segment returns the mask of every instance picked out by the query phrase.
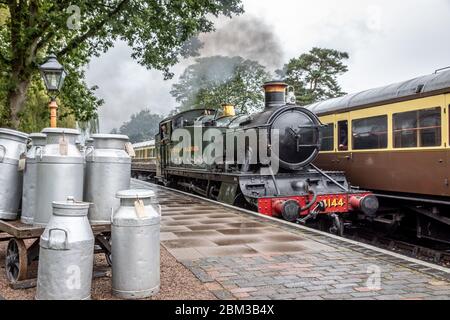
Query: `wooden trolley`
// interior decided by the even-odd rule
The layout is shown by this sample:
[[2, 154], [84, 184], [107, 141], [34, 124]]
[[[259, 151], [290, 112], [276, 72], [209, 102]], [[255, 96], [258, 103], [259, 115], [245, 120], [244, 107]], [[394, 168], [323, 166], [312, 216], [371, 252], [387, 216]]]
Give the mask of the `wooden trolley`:
[[[0, 242], [8, 241], [5, 257], [5, 270], [7, 278], [10, 284], [14, 284], [23, 281], [28, 280], [28, 268], [32, 262], [38, 260], [39, 254], [39, 243], [40, 237], [45, 229], [41, 227], [34, 227], [29, 225], [23, 224], [20, 220], [16, 221], [8, 221], [0, 220]], [[108, 263], [111, 267], [111, 247], [110, 243], [111, 233], [111, 225], [94, 225], [92, 228], [95, 238], [95, 253], [104, 253]], [[34, 240], [31, 246], [27, 247], [24, 240]]]

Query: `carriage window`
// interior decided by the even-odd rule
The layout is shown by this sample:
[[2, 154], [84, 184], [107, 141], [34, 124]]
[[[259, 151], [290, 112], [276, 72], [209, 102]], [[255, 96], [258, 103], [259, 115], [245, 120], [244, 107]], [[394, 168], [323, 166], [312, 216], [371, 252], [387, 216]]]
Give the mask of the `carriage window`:
[[348, 149], [348, 121], [341, 121], [339, 122], [338, 123], [338, 139], [339, 151], [347, 151]]
[[402, 113], [394, 114], [393, 118], [394, 126], [394, 148], [435, 147], [440, 146], [442, 141], [441, 136], [441, 107], [428, 109]]
[[333, 151], [334, 149], [334, 125], [333, 123], [325, 125], [322, 129], [321, 127], [322, 138], [321, 151]]
[[353, 147], [354, 150], [367, 150], [382, 149], [387, 148], [387, 128], [388, 124], [387, 115], [355, 120], [352, 123]]

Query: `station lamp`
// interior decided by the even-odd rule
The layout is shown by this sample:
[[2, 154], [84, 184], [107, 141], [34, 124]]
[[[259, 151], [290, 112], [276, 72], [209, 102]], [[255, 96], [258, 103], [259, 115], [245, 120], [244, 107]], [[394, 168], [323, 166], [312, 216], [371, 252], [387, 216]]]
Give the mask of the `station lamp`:
[[62, 87], [67, 74], [64, 68], [58, 61], [55, 55], [51, 54], [47, 59], [45, 63], [39, 66], [39, 70], [44, 81], [48, 94], [51, 99], [49, 106], [50, 112], [50, 126], [54, 129], [57, 125], [57, 112], [58, 106], [56, 102], [56, 98], [60, 91]]

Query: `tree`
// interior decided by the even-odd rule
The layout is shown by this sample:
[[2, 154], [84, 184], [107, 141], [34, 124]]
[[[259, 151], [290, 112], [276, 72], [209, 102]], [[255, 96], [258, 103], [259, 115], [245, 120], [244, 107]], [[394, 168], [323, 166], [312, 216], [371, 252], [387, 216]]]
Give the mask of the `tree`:
[[180, 104], [179, 110], [183, 111], [198, 108], [206, 108], [217, 109], [224, 103], [234, 104], [240, 113], [252, 113], [262, 109], [264, 98], [261, 88], [262, 84], [270, 78], [264, 67], [257, 62], [244, 59], [240, 57], [233, 57], [213, 56], [215, 57], [201, 58], [197, 59], [195, 64], [188, 67], [181, 76], [178, 83], [174, 85], [171, 93]]
[[306, 105], [314, 102], [345, 95], [338, 83], [337, 76], [341, 75], [348, 71], [348, 68], [343, 61], [349, 58], [348, 53], [330, 49], [317, 48], [313, 48], [309, 53], [303, 54], [300, 57], [291, 59], [288, 64], [286, 64], [282, 70], [277, 71], [278, 75], [285, 78], [288, 84], [294, 87], [298, 103], [301, 105]]
[[116, 128], [111, 131], [112, 134], [122, 134], [127, 135], [132, 143], [141, 142], [154, 139], [159, 130], [159, 123], [163, 120], [163, 116], [156, 114], [152, 114], [149, 109], [145, 109], [138, 113], [132, 115], [130, 121], [126, 122], [117, 130]]
[[78, 120], [86, 120], [95, 115], [96, 108], [102, 103], [94, 97], [93, 88], [88, 88], [84, 82], [82, 70], [92, 56], [99, 56], [113, 46], [115, 41], [120, 40], [126, 41], [133, 51], [131, 56], [145, 67], [164, 71], [166, 77], [172, 77], [169, 67], [177, 63], [180, 56], [186, 57], [197, 54], [200, 44], [195, 36], [202, 32], [208, 32], [213, 30], [212, 18], [221, 15], [230, 16], [243, 12], [240, 0], [199, 0], [193, 1], [175, 0], [0, 0], [0, 9], [7, 11], [6, 22], [0, 24], [0, 69], [7, 83], [1, 124], [19, 128], [20, 114], [24, 109], [27, 93], [38, 66], [50, 52], [55, 52], [59, 61], [68, 69], [70, 75], [61, 98], [71, 100], [67, 103]]
[[[74, 70], [70, 65], [65, 67], [71, 72], [66, 80], [66, 84], [58, 100], [59, 109], [58, 116], [58, 125], [65, 127], [75, 127], [76, 119], [81, 120], [84, 118], [96, 118], [96, 110], [103, 102], [102, 100], [95, 98], [94, 93], [95, 87], [88, 89], [83, 80], [84, 76], [83, 70]], [[25, 132], [38, 132], [43, 128], [48, 126], [49, 116], [49, 112], [46, 107], [49, 100], [44, 86], [39, 74], [36, 72], [32, 74], [28, 87], [23, 107], [17, 116], [21, 119], [19, 126], [15, 128]], [[0, 58], [0, 126], [6, 126], [10, 125], [10, 109], [7, 103], [7, 96], [11, 88], [10, 77], [10, 73], [8, 67], [2, 64], [3, 59]], [[4, 33], [9, 16], [8, 10], [0, 4], [0, 39], [4, 39]], [[0, 53], [8, 51], [6, 47], [8, 42], [0, 42]]]

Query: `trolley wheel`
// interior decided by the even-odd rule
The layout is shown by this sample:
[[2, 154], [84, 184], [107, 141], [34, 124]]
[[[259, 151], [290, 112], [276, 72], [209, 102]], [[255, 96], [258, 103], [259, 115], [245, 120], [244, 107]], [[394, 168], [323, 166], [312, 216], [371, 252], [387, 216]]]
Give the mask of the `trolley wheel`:
[[106, 261], [109, 267], [112, 267], [112, 262], [111, 253], [105, 253], [105, 255]]
[[105, 248], [105, 253], [104, 253], [106, 260], [107, 263], [109, 267], [112, 267], [112, 262], [111, 245], [112, 243], [111, 239], [111, 235], [109, 232], [108, 234], [104, 234], [103, 237], [107, 242], [110, 245]]
[[5, 263], [5, 267], [6, 275], [10, 283], [12, 283], [23, 280], [27, 279], [28, 264], [27, 249], [25, 244], [22, 239], [13, 238], [9, 242], [7, 248]]
[[[109, 250], [109, 252], [105, 252], [105, 255], [106, 261], [109, 267], [112, 267], [112, 254]], [[110, 242], [111, 244], [111, 241]]]

